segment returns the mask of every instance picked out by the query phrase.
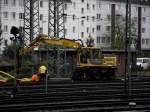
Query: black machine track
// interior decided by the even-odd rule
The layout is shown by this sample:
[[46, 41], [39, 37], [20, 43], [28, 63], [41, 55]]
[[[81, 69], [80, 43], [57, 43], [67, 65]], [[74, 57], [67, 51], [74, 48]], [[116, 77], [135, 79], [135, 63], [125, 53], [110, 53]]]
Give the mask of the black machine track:
[[115, 111], [113, 112], [122, 111], [130, 111], [134, 110], [139, 111], [150, 110], [150, 78], [146, 77], [138, 80], [132, 80], [131, 84], [130, 91], [129, 91], [127, 86], [127, 90], [124, 89], [124, 81], [120, 80], [116, 80], [96, 81], [88, 81], [74, 82], [70, 80], [60, 81], [49, 80], [48, 83], [47, 88], [47, 92], [46, 89], [45, 83], [41, 82], [37, 82], [27, 83], [19, 85], [17, 93], [12, 97], [12, 93], [11, 95], [13, 85], [12, 83], [1, 85], [0, 86], [1, 93], [0, 94], [0, 112], [5, 111], [7, 112], [12, 111], [19, 111], [28, 112], [28, 111], [32, 112], [40, 110], [46, 111], [69, 112], [84, 112], [103, 111], [110, 112]]

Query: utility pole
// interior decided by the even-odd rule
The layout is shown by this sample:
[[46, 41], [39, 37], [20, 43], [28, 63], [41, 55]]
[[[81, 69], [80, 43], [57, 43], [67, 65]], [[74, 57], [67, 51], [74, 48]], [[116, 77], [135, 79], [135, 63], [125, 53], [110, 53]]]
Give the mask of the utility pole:
[[[126, 0], [126, 25], [125, 23], [126, 28], [125, 41], [125, 93], [126, 93], [129, 98], [131, 94], [131, 48], [130, 50], [131, 44], [131, 0]], [[128, 78], [128, 82], [127, 84], [127, 80]]]
[[[1, 9], [2, 11], [1, 6], [2, 5], [1, 2], [3, 1], [0, 0], [0, 37], [1, 37], [2, 31], [2, 27], [1, 18], [2, 16], [1, 17], [2, 12]], [[1, 39], [1, 38], [0, 38], [0, 39]]]
[[2, 4], [1, 3], [3, 1], [0, 0], [0, 53], [1, 55], [1, 47], [3, 38], [1, 37], [2, 31], [2, 27], [1, 16], [2, 12], [1, 14], [1, 8]]
[[136, 46], [137, 50], [137, 52], [138, 58], [141, 54], [141, 16], [142, 14], [141, 7], [138, 7], [138, 37]]
[[111, 4], [111, 48], [113, 49], [114, 48], [115, 40], [115, 4]]

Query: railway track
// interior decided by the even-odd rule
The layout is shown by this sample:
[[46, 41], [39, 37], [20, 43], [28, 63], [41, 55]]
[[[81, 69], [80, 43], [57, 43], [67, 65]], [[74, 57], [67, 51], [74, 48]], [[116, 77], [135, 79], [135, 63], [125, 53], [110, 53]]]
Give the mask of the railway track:
[[23, 112], [29, 111], [46, 110], [62, 112], [62, 111], [67, 112], [75, 112], [80, 111], [78, 112], [91, 111], [112, 111], [133, 110], [143, 110], [148, 109], [150, 110], [150, 78], [145, 78], [147, 79], [137, 80], [133, 80], [132, 83], [131, 89], [131, 93], [130, 97], [127, 98], [124, 89], [124, 81], [119, 80], [107, 81], [78, 82], [66, 81], [48, 81], [47, 92], [47, 94], [45, 90], [45, 84], [43, 83], [33, 83], [20, 85], [19, 90], [19, 91], [15, 96], [14, 98], [9, 97], [12, 95], [7, 91], [11, 91], [12, 86], [10, 86], [11, 84], [0, 86], [0, 89], [8, 92], [8, 94], [6, 94], [0, 95], [0, 111], [14, 111], [12, 110], [25, 111]]

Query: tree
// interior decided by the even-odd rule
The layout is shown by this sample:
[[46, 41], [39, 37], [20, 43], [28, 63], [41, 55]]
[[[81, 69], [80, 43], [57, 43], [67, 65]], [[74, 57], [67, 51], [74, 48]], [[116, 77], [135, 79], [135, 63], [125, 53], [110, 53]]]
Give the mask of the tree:
[[2, 28], [1, 19], [0, 22], [0, 48], [3, 40], [3, 38], [1, 37], [2, 31], [1, 26]]
[[18, 33], [19, 35], [19, 29], [17, 27], [13, 26], [12, 27], [10, 31], [10, 33], [14, 35], [16, 38]]
[[21, 35], [20, 37], [19, 29], [17, 27], [13, 26], [12, 27], [10, 31], [10, 33], [14, 35], [14, 37], [10, 37], [10, 39], [13, 43], [9, 45], [8, 45], [6, 40], [5, 45], [2, 55], [5, 59], [15, 60], [13, 59], [16, 57], [14, 57], [16, 54], [16, 52], [17, 54], [20, 47], [20, 43], [21, 45], [20, 41]]
[[86, 43], [87, 47], [91, 47], [94, 46], [94, 40], [91, 35], [90, 33], [89, 36], [86, 41]]
[[2, 32], [2, 28], [1, 17], [0, 19], [0, 38], [1, 36]]
[[9, 46], [5, 46], [3, 51], [2, 56], [6, 59], [8, 59], [13, 60], [14, 58], [14, 47], [16, 46], [12, 45], [7, 45]]
[[[121, 16], [121, 17], [116, 18], [115, 30], [113, 31], [115, 31], [115, 35], [114, 42], [112, 44], [112, 48], [117, 49], [124, 49], [125, 47], [125, 18]], [[131, 21], [131, 40], [130, 44], [136, 44], [137, 34], [137, 27], [135, 26], [137, 26], [135, 21], [133, 18]], [[103, 35], [105, 35], [105, 37], [109, 38], [107, 37], [111, 37], [111, 33], [109, 31], [108, 33]]]

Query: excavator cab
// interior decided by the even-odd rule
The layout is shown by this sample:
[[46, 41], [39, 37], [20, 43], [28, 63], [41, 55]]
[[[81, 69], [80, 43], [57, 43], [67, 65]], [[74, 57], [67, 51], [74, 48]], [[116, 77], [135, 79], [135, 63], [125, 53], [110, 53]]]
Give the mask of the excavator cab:
[[88, 66], [96, 64], [98, 64], [102, 63], [101, 58], [102, 54], [101, 53], [101, 49], [99, 48], [88, 47], [84, 47], [83, 46], [82, 51], [80, 54], [79, 63], [83, 65], [88, 65]]
[[74, 73], [72, 79], [75, 80], [93, 80], [97, 79], [95, 80], [104, 79], [113, 79], [111, 78], [115, 77], [116, 68], [117, 68], [116, 56], [109, 55], [111, 56], [102, 55], [101, 50], [100, 48], [90, 47], [83, 47], [82, 50], [79, 55], [79, 59], [77, 63], [77, 65], [74, 71]]

